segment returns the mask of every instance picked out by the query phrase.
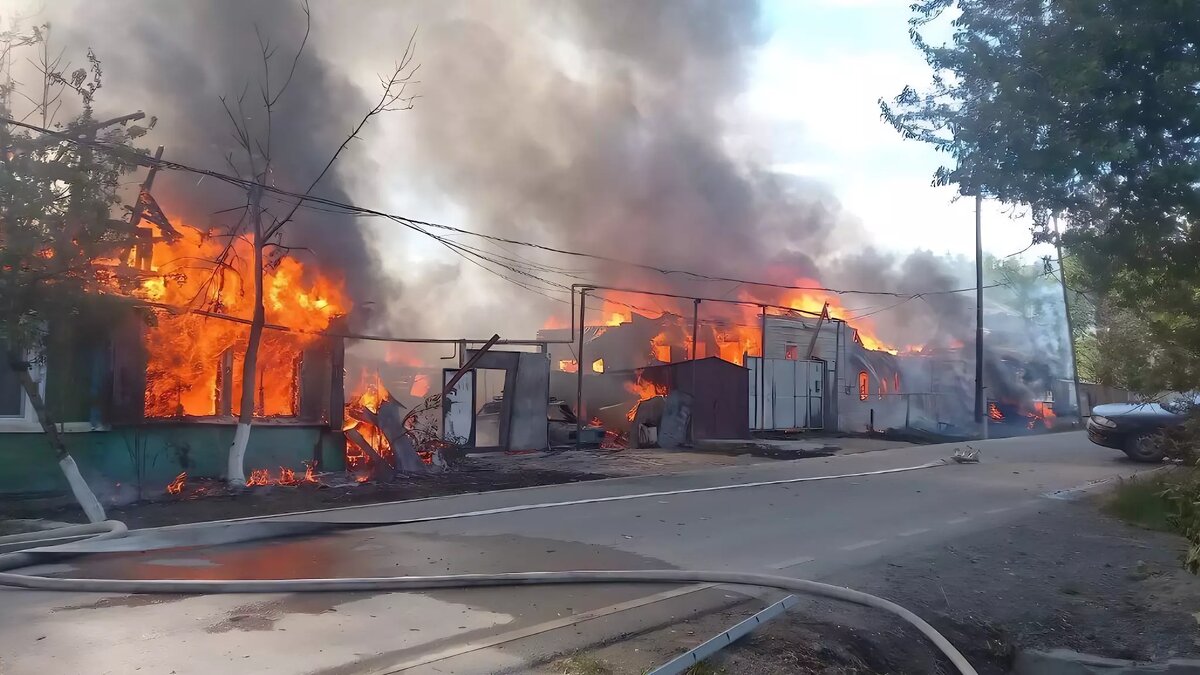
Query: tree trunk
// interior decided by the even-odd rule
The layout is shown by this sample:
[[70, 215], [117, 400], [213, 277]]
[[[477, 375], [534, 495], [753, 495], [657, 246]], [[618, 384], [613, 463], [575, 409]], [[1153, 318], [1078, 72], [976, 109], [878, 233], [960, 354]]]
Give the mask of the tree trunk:
[[244, 458], [250, 434], [255, 407], [256, 373], [257, 359], [265, 318], [263, 302], [263, 255], [261, 199], [261, 188], [252, 188], [250, 210], [251, 222], [254, 234], [253, 243], [254, 309], [247, 346], [243, 362], [242, 383], [239, 417], [234, 439], [228, 454], [227, 479], [231, 485], [242, 486], [246, 484], [244, 469]]
[[28, 365], [20, 353], [10, 349], [7, 354], [9, 365], [15, 373], [27, 398], [34, 409], [40, 425], [57, 457], [58, 463], [66, 478], [74, 496], [90, 522], [100, 522], [106, 520], [105, 510], [81, 474], [76, 463], [69, 453], [50, 416], [36, 383], [30, 375]]

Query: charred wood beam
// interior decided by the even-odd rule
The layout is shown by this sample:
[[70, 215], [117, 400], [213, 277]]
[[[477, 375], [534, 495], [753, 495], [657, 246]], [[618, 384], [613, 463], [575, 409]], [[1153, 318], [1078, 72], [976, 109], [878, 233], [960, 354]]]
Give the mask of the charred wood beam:
[[378, 427], [389, 441], [396, 459], [396, 470], [401, 473], [429, 473], [430, 465], [425, 464], [418, 455], [405, 425], [404, 407], [392, 398], [388, 397], [381, 402], [376, 418]]
[[378, 478], [395, 472], [395, 467], [382, 456], [365, 438], [357, 428], [353, 428], [343, 431], [345, 437], [349, 440], [357, 447], [371, 457], [373, 466], [373, 472]]

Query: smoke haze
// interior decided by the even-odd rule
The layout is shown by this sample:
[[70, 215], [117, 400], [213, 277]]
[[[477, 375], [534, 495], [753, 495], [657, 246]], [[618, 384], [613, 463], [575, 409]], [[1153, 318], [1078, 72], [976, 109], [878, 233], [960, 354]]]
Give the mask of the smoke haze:
[[[374, 74], [389, 70], [415, 29], [421, 67], [415, 109], [375, 119], [317, 191], [318, 195], [440, 220], [475, 230], [664, 267], [788, 283], [808, 278], [832, 287], [929, 292], [971, 284], [962, 262], [922, 252], [900, 257], [874, 250], [856, 219], [818, 182], [770, 171], [768, 160], [737, 148], [738, 97], [746, 88], [749, 65], [766, 37], [757, 2], [716, 0], [497, 2], [326, 0], [313, 3], [313, 35], [274, 121], [275, 185], [303, 191], [377, 94]], [[227, 155], [239, 153], [218, 97], [255, 101], [262, 63], [254, 25], [278, 48], [272, 78], [282, 79], [305, 26], [300, 5], [289, 0], [204, 2], [119, 0], [101, 3], [68, 0], [49, 4], [31, 21], [51, 20], [54, 42], [80, 54], [92, 46], [105, 64], [100, 106], [118, 113], [141, 108], [161, 121], [147, 142], [166, 144], [168, 159], [225, 170]], [[460, 236], [452, 240], [510, 258], [509, 266], [525, 269], [532, 261], [558, 269], [531, 268], [543, 280], [457, 253], [392, 224], [304, 210], [288, 233], [288, 243], [308, 247], [323, 264], [339, 266], [360, 309], [359, 322], [374, 330], [409, 336], [530, 337], [551, 314], [566, 318], [564, 285], [581, 280], [712, 295], [736, 293], [729, 283], [712, 283], [488, 244]], [[971, 324], [971, 296], [930, 296], [872, 316], [880, 335], [895, 345], [926, 343], [938, 332], [956, 337]], [[189, 214], [206, 214], [241, 203], [232, 189], [184, 175], [166, 175], [156, 188], [167, 205], [184, 203]], [[847, 296], [844, 305], [873, 312], [897, 299]]]

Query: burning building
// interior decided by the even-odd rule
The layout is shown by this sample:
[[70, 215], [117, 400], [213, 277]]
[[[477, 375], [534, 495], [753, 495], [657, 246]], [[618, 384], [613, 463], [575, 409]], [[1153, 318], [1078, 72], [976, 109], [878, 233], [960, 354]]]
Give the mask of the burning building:
[[[647, 377], [670, 364], [714, 358], [745, 367], [746, 431], [795, 430], [863, 432], [905, 428], [952, 434], [972, 434], [974, 395], [973, 361], [962, 342], [947, 338], [929, 345], [895, 348], [880, 338], [869, 321], [853, 320], [840, 305], [818, 295], [785, 292], [770, 305], [754, 306], [751, 296], [734, 303], [703, 303], [704, 312], [686, 316], [683, 306], [669, 307], [656, 316], [630, 309], [631, 294], [618, 294], [603, 301], [600, 320], [583, 328], [583, 371], [584, 415], [634, 435], [632, 404], [668, 395], [675, 386], [670, 377]], [[1020, 379], [1037, 368], [1017, 358], [1022, 374], [1015, 374], [1000, 348], [989, 351], [989, 391], [1005, 396], [1020, 412], [1021, 424], [1034, 417], [1046, 428], [1052, 424], [1054, 392], [1038, 395], [1040, 384]], [[579, 376], [575, 345], [551, 344], [552, 394], [572, 401]], [[569, 338], [568, 328], [545, 328], [538, 337], [550, 341]], [[686, 388], [689, 397], [698, 393]]]
[[[183, 472], [196, 476], [221, 477], [238, 415], [253, 293], [249, 289], [251, 244], [242, 237], [231, 242], [181, 223], [167, 230], [144, 228], [146, 243], [111, 261], [112, 274], [137, 278], [140, 286], [130, 295], [101, 295], [93, 313], [50, 324], [47, 354], [34, 373], [51, 414], [68, 446], [100, 494], [122, 500], [136, 497], [129, 490], [156, 491]], [[326, 335], [348, 312], [351, 305], [337, 278], [289, 256], [279, 256], [264, 270], [266, 329], [259, 349], [255, 383], [255, 425], [245, 461], [251, 483], [290, 482], [297, 472], [342, 468], [343, 340]], [[36, 449], [43, 443], [35, 413], [11, 376], [1, 378], [0, 455], [8, 468], [0, 478], [0, 493], [58, 491], [63, 480], [51, 453]]]

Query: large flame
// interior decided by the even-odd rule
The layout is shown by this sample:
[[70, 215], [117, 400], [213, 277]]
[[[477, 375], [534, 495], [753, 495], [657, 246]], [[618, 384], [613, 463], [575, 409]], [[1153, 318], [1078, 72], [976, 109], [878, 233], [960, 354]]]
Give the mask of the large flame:
[[[222, 387], [222, 373], [230, 373], [231, 413], [239, 414], [242, 364], [250, 327], [246, 324], [190, 313], [159, 312], [156, 323], [145, 331], [144, 342], [147, 358], [145, 409], [146, 417], [206, 416], [218, 414], [218, 394]], [[148, 275], [137, 294], [146, 300], [174, 307], [204, 309], [248, 320], [253, 315], [253, 245], [245, 238], [230, 239], [210, 237], [196, 229], [181, 223], [176, 226], [182, 237], [173, 242], [155, 241]], [[321, 331], [350, 307], [340, 283], [286, 255], [269, 262], [264, 272], [264, 309], [267, 322], [303, 331]], [[261, 416], [294, 416], [298, 411], [298, 378], [302, 352], [318, 338], [312, 334], [266, 330], [258, 351], [255, 414]], [[224, 256], [229, 265], [216, 265], [228, 245], [232, 255]]]
[[625, 383], [625, 388], [631, 393], [638, 397], [638, 402], [633, 405], [626, 414], [626, 418], [630, 421], [633, 421], [636, 415], [638, 405], [643, 401], [649, 400], [658, 396], [665, 396], [668, 392], [668, 386], [651, 382], [645, 379], [638, 372], [635, 381]]
[[1029, 420], [1027, 425], [1030, 430], [1035, 429], [1038, 423], [1042, 424], [1045, 428], [1049, 429], [1053, 427], [1056, 417], [1053, 407], [1053, 403], [1045, 401], [1034, 401], [1033, 406], [1033, 411], [1027, 414]]
[[[787, 307], [813, 317], [826, 310], [828, 317], [847, 321], [855, 331], [856, 339], [864, 348], [898, 354], [899, 349], [879, 337], [870, 317], [855, 318], [856, 310], [845, 307], [837, 294], [818, 291], [785, 290], [762, 287], [746, 287], [734, 298], [742, 304], [702, 302], [699, 306], [702, 339], [696, 345], [696, 358], [715, 356], [732, 363], [743, 364], [745, 355], [761, 356], [761, 305], [769, 305], [768, 315], [787, 314]], [[589, 316], [588, 325], [599, 331], [633, 321], [636, 314], [653, 319], [668, 313], [677, 316], [681, 335], [685, 341], [681, 343], [666, 332], [655, 335], [647, 346], [646, 354], [650, 361], [672, 362], [673, 348], [684, 348], [684, 354], [690, 354], [692, 339], [692, 319], [697, 307], [690, 299], [652, 296], [624, 291], [603, 291], [598, 315]], [[789, 278], [787, 284], [799, 287], [820, 287], [819, 282], [805, 278]], [[574, 373], [577, 367], [573, 360], [563, 360], [558, 363], [559, 370]], [[920, 345], [908, 346], [908, 351], [920, 351]], [[564, 325], [561, 321], [552, 321], [546, 325]], [[709, 353], [715, 340], [716, 353]]]

